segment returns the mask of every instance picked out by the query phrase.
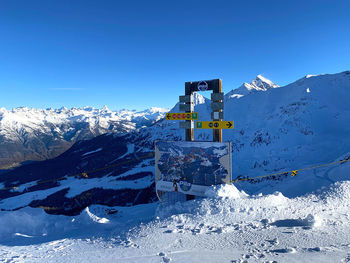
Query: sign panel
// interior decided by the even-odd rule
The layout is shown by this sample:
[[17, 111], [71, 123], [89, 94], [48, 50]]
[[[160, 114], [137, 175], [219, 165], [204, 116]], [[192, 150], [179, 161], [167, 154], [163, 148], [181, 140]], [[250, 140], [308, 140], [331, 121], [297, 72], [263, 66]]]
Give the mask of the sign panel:
[[195, 113], [167, 113], [165, 117], [167, 121], [168, 120], [198, 120], [198, 113], [194, 112]]
[[192, 129], [194, 128], [194, 124], [193, 121], [186, 121], [182, 122], [179, 122], [179, 128], [184, 129]]
[[199, 91], [204, 91], [208, 90], [208, 83], [204, 81], [201, 81], [199, 82], [197, 87]]
[[224, 100], [224, 93], [222, 92], [218, 93], [212, 93], [211, 96], [211, 100], [213, 101], [217, 101]]
[[224, 106], [224, 103], [222, 102], [212, 102], [211, 107], [212, 110], [214, 111], [218, 111], [223, 110]]
[[201, 142], [179, 141], [174, 142], [162, 141], [156, 141], [155, 146], [155, 170], [156, 187], [157, 191], [172, 192], [177, 192], [192, 195], [201, 196], [205, 196], [205, 192], [213, 185], [224, 184], [231, 184], [231, 144], [228, 142], [224, 143], [216, 142]]
[[193, 112], [194, 106], [194, 104], [179, 104], [179, 109], [180, 111]]
[[179, 96], [179, 102], [182, 103], [193, 103], [193, 95], [187, 95], [183, 96]]
[[211, 117], [213, 120], [217, 120], [225, 118], [224, 117], [224, 113], [222, 112], [215, 112], [215, 111], [211, 113]]
[[195, 128], [200, 129], [232, 129], [234, 128], [233, 121], [197, 121], [195, 125]]
[[[208, 80], [189, 82], [185, 82], [185, 91], [187, 95], [188, 95], [194, 92], [199, 91], [207, 90], [211, 90], [216, 93], [222, 92], [222, 83], [221, 79], [214, 79], [212, 80]], [[203, 84], [206, 83], [207, 85]]]

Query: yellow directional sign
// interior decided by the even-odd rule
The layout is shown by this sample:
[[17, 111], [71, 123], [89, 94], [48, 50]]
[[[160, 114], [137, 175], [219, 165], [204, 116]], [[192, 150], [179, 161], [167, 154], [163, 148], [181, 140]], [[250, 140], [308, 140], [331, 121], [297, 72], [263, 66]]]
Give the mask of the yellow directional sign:
[[167, 113], [165, 117], [166, 117], [166, 120], [198, 120], [198, 113], [194, 112], [190, 112], [192, 113]]
[[232, 129], [234, 128], [233, 121], [197, 121], [195, 125], [195, 128], [200, 129]]

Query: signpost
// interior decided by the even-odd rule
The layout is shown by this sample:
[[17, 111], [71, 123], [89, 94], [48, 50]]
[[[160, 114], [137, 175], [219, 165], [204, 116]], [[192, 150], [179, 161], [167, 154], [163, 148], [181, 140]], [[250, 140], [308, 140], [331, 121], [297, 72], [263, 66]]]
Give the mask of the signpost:
[[198, 120], [198, 113], [194, 112], [190, 113], [167, 113], [166, 116], [166, 120]]
[[233, 123], [233, 121], [197, 121], [195, 125], [195, 128], [200, 129], [232, 129], [234, 128]]
[[[206, 163], [203, 158], [206, 156], [205, 152], [208, 151], [207, 157], [214, 156], [213, 160], [207, 161], [210, 163], [217, 162], [221, 164], [226, 158], [229, 162], [229, 171], [231, 171], [231, 155], [225, 156], [215, 157], [215, 147], [221, 147], [222, 141], [222, 129], [233, 129], [233, 121], [223, 121], [224, 115], [223, 111], [224, 107], [224, 94], [222, 90], [222, 79], [215, 79], [211, 80], [206, 80], [191, 82], [185, 82], [185, 95], [179, 97], [179, 109], [183, 113], [167, 113], [165, 117], [168, 120], [185, 120], [179, 123], [179, 127], [185, 129], [185, 133], [187, 144], [183, 144], [178, 145], [174, 142], [165, 145], [164, 149], [164, 160], [161, 158], [162, 154], [157, 154], [157, 150], [162, 144], [156, 145], [156, 189], [158, 197], [163, 196], [172, 196], [177, 200], [184, 198], [188, 200], [194, 199], [194, 195], [203, 195], [207, 185], [214, 185], [218, 183], [216, 176], [221, 173], [223, 169], [218, 166], [216, 171], [204, 171], [209, 167], [201, 165]], [[212, 121], [197, 121], [194, 126], [194, 120], [198, 120], [198, 113], [194, 112], [194, 104], [193, 93], [200, 91], [209, 91], [212, 90], [211, 99], [212, 100], [211, 107], [212, 111], [211, 116]], [[213, 129], [213, 145], [207, 145], [211, 142], [206, 142], [206, 145], [201, 145], [200, 142], [194, 142], [194, 128], [201, 129]], [[175, 153], [175, 156], [171, 157], [166, 155], [171, 147], [176, 147], [170, 153]], [[178, 154], [180, 147], [184, 147], [184, 154]], [[198, 160], [198, 167], [191, 167], [196, 164], [195, 160]], [[198, 176], [194, 176], [194, 171], [199, 171]], [[196, 153], [196, 144], [198, 144], [198, 153]], [[206, 177], [209, 181], [203, 184]], [[214, 175], [214, 181], [209, 179]], [[228, 152], [232, 151], [229, 145]], [[212, 169], [215, 166], [209, 165]]]
[[[211, 80], [207, 80], [191, 82], [185, 82], [185, 96], [179, 96], [179, 110], [186, 113], [166, 113], [166, 120], [183, 120], [186, 122], [180, 122], [179, 127], [185, 129], [186, 141], [194, 141], [194, 128], [201, 129], [213, 129], [213, 142], [222, 142], [222, 129], [233, 129], [233, 121], [223, 121], [224, 115], [223, 111], [224, 107], [224, 94], [222, 91], [222, 79], [215, 79]], [[212, 121], [197, 121], [195, 126], [193, 121], [198, 119], [198, 113], [193, 112], [194, 108], [193, 95], [194, 92], [203, 91], [207, 91], [212, 90], [211, 99], [212, 100], [211, 107], [212, 111], [211, 116]]]

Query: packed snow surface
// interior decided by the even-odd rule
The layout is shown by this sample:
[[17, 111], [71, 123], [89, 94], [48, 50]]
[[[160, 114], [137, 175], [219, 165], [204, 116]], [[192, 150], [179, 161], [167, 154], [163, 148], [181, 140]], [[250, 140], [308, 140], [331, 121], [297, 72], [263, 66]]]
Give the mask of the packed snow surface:
[[350, 214], [350, 180], [336, 183], [316, 195], [312, 194], [295, 198], [288, 198], [277, 192], [273, 194], [250, 196], [230, 185], [213, 188], [208, 192], [208, 197], [171, 205], [156, 203], [131, 207], [118, 207], [110, 208], [96, 205], [85, 209], [79, 216], [72, 217], [48, 215], [39, 209], [26, 208], [10, 212], [0, 212], [0, 262], [175, 262], [350, 262]]

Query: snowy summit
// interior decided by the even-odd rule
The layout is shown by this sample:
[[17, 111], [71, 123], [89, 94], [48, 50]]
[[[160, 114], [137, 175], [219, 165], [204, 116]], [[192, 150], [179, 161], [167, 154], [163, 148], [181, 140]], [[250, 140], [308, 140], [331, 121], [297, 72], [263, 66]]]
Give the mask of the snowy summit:
[[235, 98], [239, 98], [253, 92], [261, 91], [265, 91], [272, 88], [278, 88], [279, 86], [268, 79], [259, 74], [251, 83], [243, 83], [239, 88], [232, 90], [225, 95], [225, 99]]

